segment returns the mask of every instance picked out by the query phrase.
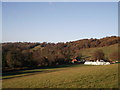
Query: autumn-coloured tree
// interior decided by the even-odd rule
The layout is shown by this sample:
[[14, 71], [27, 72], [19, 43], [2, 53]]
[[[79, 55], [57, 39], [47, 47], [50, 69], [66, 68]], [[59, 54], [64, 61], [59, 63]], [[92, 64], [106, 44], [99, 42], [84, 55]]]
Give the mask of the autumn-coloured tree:
[[96, 50], [93, 54], [94, 61], [95, 60], [99, 60], [104, 59], [104, 54], [102, 50]]

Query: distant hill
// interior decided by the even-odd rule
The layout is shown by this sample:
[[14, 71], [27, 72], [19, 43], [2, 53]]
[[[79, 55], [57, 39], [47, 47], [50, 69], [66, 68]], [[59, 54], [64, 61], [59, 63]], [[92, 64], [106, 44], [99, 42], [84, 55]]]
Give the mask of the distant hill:
[[[65, 64], [69, 64], [73, 58], [81, 59], [81, 58], [85, 57], [89, 57], [90, 60], [91, 56], [92, 58], [92, 53], [94, 53], [94, 51], [98, 49], [102, 50], [105, 55], [105, 59], [112, 60], [117, 58], [112, 57], [111, 59], [110, 54], [111, 56], [115, 56], [117, 55], [113, 52], [117, 52], [118, 48], [119, 37], [115, 36], [110, 36], [112, 37], [107, 37], [99, 39], [95, 39], [91, 38], [92, 39], [84, 39], [70, 42], [62, 43], [64, 42], [58, 43], [49, 43], [45, 42], [41, 43], [20, 42], [10, 43], [2, 43], [2, 63], [3, 69], [8, 68], [17, 68], [28, 67], [28, 68], [48, 66], [58, 65]], [[84, 58], [87, 59], [88, 59], [88, 58]]]
[[118, 41], [119, 37], [115, 36], [110, 36], [112, 37], [106, 37], [99, 39], [92, 39], [94, 38], [88, 39], [83, 39], [75, 41], [65, 42], [67, 43], [60, 42], [56, 44], [54, 43], [49, 43], [45, 42], [41, 43], [37, 42], [39, 43], [22, 42], [16, 42], [2, 43], [2, 46], [8, 48], [18, 47], [24, 49], [29, 49], [37, 47], [35, 46], [42, 47], [52, 46], [50, 45], [55, 46], [60, 46], [64, 45], [64, 48], [68, 46], [74, 47], [74, 46], [78, 48], [79, 49], [87, 48], [98, 47], [102, 47], [112, 45], [118, 43], [119, 39]]

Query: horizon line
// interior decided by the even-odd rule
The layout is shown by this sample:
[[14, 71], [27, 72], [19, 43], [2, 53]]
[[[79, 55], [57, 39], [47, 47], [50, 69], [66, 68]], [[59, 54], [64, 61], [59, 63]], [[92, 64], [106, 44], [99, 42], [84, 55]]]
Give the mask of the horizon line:
[[112, 36], [108, 36], [97, 38], [93, 37], [89, 38], [83, 38], [74, 40], [62, 41], [56, 41], [58, 42], [50, 41], [5, 41], [3, 42], [2, 40], [2, 43], [45, 43], [43, 42], [50, 43], [64, 43], [77, 41], [87, 39], [100, 39], [110, 37], [120, 37], [119, 35], [117, 36], [118, 35], [114, 35]]

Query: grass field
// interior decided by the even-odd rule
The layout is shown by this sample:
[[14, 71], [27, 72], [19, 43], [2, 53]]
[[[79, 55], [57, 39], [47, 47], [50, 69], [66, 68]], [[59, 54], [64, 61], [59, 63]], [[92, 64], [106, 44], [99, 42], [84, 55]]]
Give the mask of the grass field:
[[[50, 72], [45, 72], [46, 69], [44, 69], [43, 72], [38, 72], [34, 74], [26, 73], [30, 71], [28, 70], [24, 71], [27, 76], [25, 76], [21, 74], [21, 77], [17, 77], [14, 75], [10, 75], [13, 77], [15, 77], [16, 78], [5, 79], [5, 77], [2, 77], [4, 78], [2, 82], [3, 82], [3, 88], [117, 88], [118, 86], [118, 64], [110, 64], [112, 65], [95, 66], [76, 65], [75, 65], [71, 67], [66, 67], [58, 68], [48, 69], [46, 70]], [[36, 69], [33, 71], [42, 71], [41, 69]], [[10, 77], [8, 76], [7, 76], [6, 77]]]
[[99, 49], [103, 51], [105, 55], [105, 57], [109, 57], [110, 54], [114, 52], [118, 51], [118, 44], [115, 44], [113, 45], [101, 47], [89, 48], [85, 49], [81, 49], [80, 51], [83, 55], [87, 56], [91, 56], [94, 52], [94, 51]]

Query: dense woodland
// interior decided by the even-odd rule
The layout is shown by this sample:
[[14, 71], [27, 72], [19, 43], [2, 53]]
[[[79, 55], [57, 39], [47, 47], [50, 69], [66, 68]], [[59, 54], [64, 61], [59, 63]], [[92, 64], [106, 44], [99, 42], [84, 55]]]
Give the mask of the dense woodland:
[[[41, 43], [31, 43], [25, 42], [7, 43], [2, 43], [2, 63], [3, 71], [6, 71], [4, 70], [9, 69], [20, 68], [20, 69], [25, 67], [30, 68], [45, 67], [58, 65], [65, 64], [70, 64], [72, 59], [76, 58], [78, 60], [82, 60], [83, 58], [83, 56], [81, 52], [80, 53], [81, 49], [90, 48], [98, 47], [102, 47], [111, 45], [116, 44], [119, 42], [118, 37], [114, 36], [110, 36], [112, 37], [107, 37], [99, 39], [95, 39], [91, 38], [92, 39], [84, 39], [70, 42], [62, 43], [64, 42], [56, 43], [49, 43], [45, 42]], [[108, 60], [110, 58], [115, 58], [113, 57], [117, 54], [115, 53], [111, 54], [109, 58], [108, 56]], [[104, 56], [103, 53], [102, 55]], [[85, 56], [84, 59], [86, 58]]]

